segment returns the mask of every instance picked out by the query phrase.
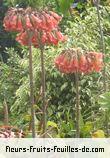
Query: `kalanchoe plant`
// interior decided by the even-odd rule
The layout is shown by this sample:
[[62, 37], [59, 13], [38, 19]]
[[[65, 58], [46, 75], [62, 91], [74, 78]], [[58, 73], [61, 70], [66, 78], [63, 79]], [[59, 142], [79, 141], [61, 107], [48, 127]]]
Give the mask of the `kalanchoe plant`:
[[65, 41], [66, 39], [66, 37], [62, 35], [62, 34], [59, 30], [58, 25], [62, 18], [58, 15], [55, 13], [51, 11], [36, 11], [29, 8], [25, 10], [21, 8], [17, 9], [15, 8], [10, 8], [5, 18], [4, 19], [4, 26], [7, 31], [15, 31], [20, 32], [17, 36], [16, 40], [21, 44], [27, 46], [28, 44], [29, 37], [27, 32], [30, 31], [32, 40], [31, 41], [33, 46], [40, 48], [40, 43], [38, 42], [42, 42], [42, 45], [51, 44], [57, 45], [59, 41]]
[[44, 46], [47, 45], [57, 45], [59, 41], [65, 42], [66, 38], [60, 31], [58, 25], [62, 18], [62, 17], [51, 11], [45, 10], [42, 11], [34, 10], [30, 8], [25, 9], [21, 8], [10, 8], [7, 13], [4, 19], [4, 26], [7, 31], [12, 31], [19, 32], [19, 33], [16, 38], [17, 41], [22, 45], [28, 46], [29, 48], [29, 66], [30, 86], [30, 98], [31, 106], [32, 126], [32, 136], [35, 137], [35, 120], [34, 115], [35, 117], [34, 106], [34, 94], [33, 75], [32, 55], [32, 46], [41, 50], [41, 68], [42, 74], [41, 72], [42, 84], [42, 101], [43, 107], [42, 105], [43, 117], [43, 134], [45, 138], [46, 126], [46, 109], [45, 82], [45, 76], [44, 57]]
[[58, 70], [62, 73], [67, 74], [75, 74], [76, 88], [76, 137], [79, 138], [80, 136], [80, 115], [81, 111], [80, 103], [79, 86], [79, 74], [86, 74], [84, 75], [94, 72], [100, 72], [102, 70], [103, 66], [103, 55], [102, 53], [94, 52], [85, 52], [78, 48], [77, 49], [73, 49], [65, 50], [57, 57], [56, 57], [55, 61], [55, 65]]
[[58, 68], [60, 72], [68, 74], [70, 74], [74, 73], [78, 71], [79, 73], [83, 73], [85, 74], [93, 72], [100, 72], [101, 68], [102, 70], [103, 64], [103, 55], [102, 53], [94, 52], [88, 52], [84, 54], [79, 51], [81, 50], [77, 50], [77, 52], [76, 54], [76, 50], [72, 50], [72, 49], [70, 50], [66, 50], [62, 52], [63, 53], [59, 55], [55, 60], [55, 64], [57, 68]]

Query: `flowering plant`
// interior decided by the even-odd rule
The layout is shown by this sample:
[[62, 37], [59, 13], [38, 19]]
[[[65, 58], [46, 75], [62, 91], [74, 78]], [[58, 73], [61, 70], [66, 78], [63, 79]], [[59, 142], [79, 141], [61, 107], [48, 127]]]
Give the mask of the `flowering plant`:
[[[41, 50], [41, 70], [42, 94], [42, 105], [43, 103], [42, 110], [42, 117], [41, 122], [43, 119], [42, 125], [43, 129], [42, 133], [45, 133], [45, 132], [46, 130], [46, 104], [45, 83], [45, 75], [44, 56], [44, 46], [47, 45], [57, 45], [59, 41], [65, 42], [64, 41], [66, 40], [66, 36], [63, 35], [60, 31], [58, 25], [62, 18], [62, 17], [55, 13], [51, 11], [45, 10], [42, 11], [34, 10], [31, 8], [24, 9], [22, 8], [10, 8], [7, 13], [4, 19], [4, 24], [5, 30], [10, 31], [14, 31], [19, 33], [16, 38], [17, 41], [22, 45], [28, 46], [29, 50], [29, 67], [30, 87], [30, 93], [31, 111], [31, 115], [32, 121], [31, 119], [32, 131], [32, 136], [34, 137], [36, 136], [35, 125], [35, 120], [34, 97], [34, 84], [33, 80], [34, 80], [33, 74], [32, 53], [32, 46]], [[44, 134], [44, 138], [45, 136], [45, 134]]]
[[4, 19], [4, 26], [7, 31], [11, 31], [20, 32], [17, 36], [16, 40], [22, 45], [26, 45], [27, 46], [29, 45], [28, 40], [29, 42], [29, 31], [31, 34], [31, 41], [34, 47], [40, 47], [40, 43], [42, 43], [42, 45], [51, 44], [57, 45], [59, 41], [65, 41], [66, 39], [66, 38], [60, 31], [58, 27], [59, 22], [61, 21], [62, 17], [51, 11], [39, 11], [33, 10], [30, 8], [25, 9], [21, 8], [12, 8], [8, 10], [7, 14]]
[[58, 70], [63, 73], [70, 74], [77, 72], [81, 73], [86, 74], [93, 72], [100, 72], [103, 67], [103, 55], [102, 53], [94, 52], [88, 52], [84, 54], [80, 53], [82, 52], [77, 52], [76, 54], [75, 50], [65, 50], [67, 51], [63, 51], [62, 54], [61, 54], [57, 57], [56, 57], [55, 61], [55, 65]]

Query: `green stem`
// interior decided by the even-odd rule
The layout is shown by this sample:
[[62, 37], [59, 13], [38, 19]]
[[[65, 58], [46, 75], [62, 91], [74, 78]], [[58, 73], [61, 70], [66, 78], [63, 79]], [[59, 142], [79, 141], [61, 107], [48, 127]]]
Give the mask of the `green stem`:
[[[95, 3], [97, 10], [98, 20], [98, 24], [100, 32], [100, 38], [101, 44], [100, 42], [101, 50], [103, 53], [104, 55], [105, 53], [105, 46], [104, 37], [103, 30], [101, 24], [101, 17], [99, 7], [100, 1], [98, 0], [96, 0], [96, 3]], [[106, 66], [104, 61], [103, 77], [103, 85], [104, 89], [103, 87], [104, 91], [106, 91], [107, 87], [106, 82]], [[105, 60], [104, 56], [103, 59]]]
[[33, 76], [33, 71], [32, 56], [32, 44], [30, 36], [29, 39], [30, 37], [29, 44], [29, 70], [30, 84], [30, 96], [31, 110], [31, 115], [32, 123], [31, 121], [32, 127], [32, 137], [35, 138], [36, 137], [35, 126], [35, 117], [34, 102], [34, 91]]
[[9, 121], [9, 118], [8, 107], [6, 99], [4, 97], [4, 124], [7, 125], [8, 125]]
[[43, 110], [42, 108], [43, 114], [43, 123], [42, 121], [43, 127], [43, 131], [42, 131], [44, 135], [43, 136], [45, 139], [46, 127], [46, 96], [45, 92], [46, 94], [45, 90], [46, 86], [45, 77], [45, 71], [44, 58], [44, 50], [42, 46], [40, 50], [41, 50], [41, 74], [42, 88], [42, 106]]
[[108, 118], [109, 114], [107, 110], [105, 113], [106, 121], [106, 126], [107, 138], [109, 138], [109, 116]]
[[76, 138], [80, 138], [80, 102], [79, 89], [79, 77], [78, 70], [75, 75], [76, 79]]

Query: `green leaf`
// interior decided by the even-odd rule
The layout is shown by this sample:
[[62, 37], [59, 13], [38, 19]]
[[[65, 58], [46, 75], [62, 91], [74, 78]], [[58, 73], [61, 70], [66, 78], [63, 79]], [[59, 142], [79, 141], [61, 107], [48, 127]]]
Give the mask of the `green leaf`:
[[105, 108], [110, 109], [110, 92], [107, 92], [101, 95], [100, 96], [98, 101], [101, 107]]
[[92, 131], [93, 127], [93, 123], [91, 122], [86, 122], [82, 129], [84, 131], [82, 132], [88, 133]]
[[65, 82], [61, 87], [61, 91], [62, 91], [68, 86], [68, 82]]
[[66, 14], [68, 11], [70, 7], [73, 2], [73, 0], [59, 0], [60, 9], [62, 13]]
[[83, 118], [81, 112], [80, 113], [80, 123], [79, 121], [80, 125], [80, 128], [84, 126], [84, 123]]
[[58, 129], [58, 127], [56, 123], [52, 121], [48, 121], [47, 123], [47, 127], [49, 127], [50, 126]]

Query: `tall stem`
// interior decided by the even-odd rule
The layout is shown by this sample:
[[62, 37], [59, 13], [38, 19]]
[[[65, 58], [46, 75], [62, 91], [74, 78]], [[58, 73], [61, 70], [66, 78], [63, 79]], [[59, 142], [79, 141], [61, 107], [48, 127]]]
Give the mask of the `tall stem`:
[[36, 135], [35, 130], [35, 117], [34, 102], [34, 91], [33, 76], [33, 71], [32, 56], [32, 44], [31, 39], [30, 37], [29, 44], [29, 70], [30, 84], [30, 96], [31, 110], [31, 115], [32, 123], [31, 121], [32, 125], [32, 136], [34, 139]]
[[106, 126], [107, 138], [109, 138], [109, 113], [107, 109], [105, 112], [106, 122]]
[[[95, 3], [97, 10], [98, 20], [98, 24], [100, 32], [100, 39], [101, 43], [100, 41], [101, 50], [103, 53], [104, 55], [105, 53], [105, 46], [104, 37], [103, 30], [101, 24], [101, 17], [99, 8], [100, 0], [96, 0], [96, 3]], [[103, 76], [103, 88], [105, 92], [107, 88], [106, 81], [106, 66], [104, 61], [104, 65]], [[103, 58], [104, 60], [104, 57]]]
[[79, 89], [79, 77], [78, 70], [75, 75], [76, 79], [76, 138], [80, 138], [80, 102]]
[[8, 107], [6, 99], [4, 97], [4, 124], [7, 125], [8, 125], [9, 121], [9, 118]]
[[[101, 24], [101, 17], [99, 8], [100, 2], [100, 0], [96, 0], [96, 4], [95, 2], [96, 5], [98, 18], [98, 22], [100, 33], [100, 39], [101, 43], [100, 41], [101, 50], [105, 56], [105, 44], [103, 30]], [[106, 70], [105, 57], [103, 57], [104, 61], [104, 65], [103, 74], [102, 73], [103, 77], [103, 89], [105, 93], [107, 91], [106, 76]], [[106, 119], [106, 126], [107, 132], [107, 137], [109, 137], [108, 126], [108, 119]], [[106, 114], [106, 118], [108, 117], [107, 112]]]
[[45, 77], [45, 72], [44, 59], [44, 50], [42, 46], [40, 50], [41, 50], [41, 74], [42, 88], [42, 106], [43, 110], [42, 108], [43, 112], [43, 123], [42, 121], [43, 127], [43, 131], [42, 131], [44, 135], [42, 136], [45, 137], [45, 134], [44, 134], [46, 131], [46, 93], [45, 95], [46, 91], [45, 93], [46, 86]]

